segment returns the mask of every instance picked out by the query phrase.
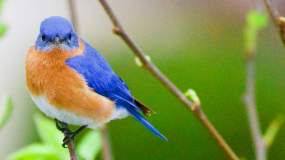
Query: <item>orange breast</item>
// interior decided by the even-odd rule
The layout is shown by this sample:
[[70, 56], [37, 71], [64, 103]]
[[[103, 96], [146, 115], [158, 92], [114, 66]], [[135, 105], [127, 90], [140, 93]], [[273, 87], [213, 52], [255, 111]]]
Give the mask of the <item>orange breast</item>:
[[65, 52], [59, 49], [54, 49], [49, 52], [41, 52], [37, 51], [34, 47], [31, 47], [28, 53], [26, 60], [26, 81], [28, 89], [33, 96], [45, 96], [50, 103], [59, 109], [61, 109], [72, 112], [79, 116], [84, 116], [95, 120], [102, 121], [110, 117], [115, 108], [114, 106], [114, 102], [98, 94], [89, 88], [84, 79], [75, 71], [68, 67], [65, 63], [66, 59], [77, 55], [81, 54], [84, 48], [84, 44], [82, 42], [79, 48], [71, 52]]

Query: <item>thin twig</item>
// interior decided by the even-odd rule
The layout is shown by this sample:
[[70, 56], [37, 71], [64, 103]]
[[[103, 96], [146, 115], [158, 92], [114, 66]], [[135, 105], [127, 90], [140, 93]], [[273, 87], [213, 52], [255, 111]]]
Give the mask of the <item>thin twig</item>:
[[277, 9], [274, 8], [271, 2], [271, 0], [263, 0], [264, 6], [265, 4], [266, 9], [272, 20], [275, 26], [278, 30], [280, 36], [284, 46], [285, 44], [285, 18], [280, 15]]
[[[250, 46], [246, 45], [245, 51], [246, 73], [246, 86], [245, 93], [243, 101], [244, 99], [245, 108], [247, 113], [248, 121], [250, 128], [251, 136], [253, 140], [254, 147], [256, 159], [259, 160], [266, 160], [267, 156], [267, 149], [264, 141], [262, 137], [262, 132], [260, 128], [259, 117], [258, 117], [256, 101], [255, 92], [256, 89], [255, 84], [255, 66], [256, 48], [256, 44], [257, 44], [256, 40], [258, 36], [258, 33], [260, 29], [259, 29], [255, 31], [257, 33], [254, 35], [255, 39], [254, 41]], [[270, 2], [266, 0], [263, 1], [266, 3], [266, 7], [270, 15], [274, 22], [274, 23], [277, 21], [275, 21], [277, 14], [270, 6], [271, 6]], [[256, 0], [254, 1], [255, 5], [255, 10], [260, 12], [262, 13], [263, 12], [259, 2]], [[250, 30], [251, 29], [249, 24], [251, 22], [247, 22], [246, 27], [246, 29]]]
[[[244, 98], [245, 107], [247, 111], [250, 128], [255, 148], [256, 159], [259, 160], [266, 160], [266, 147], [264, 141], [262, 137], [257, 110], [255, 94], [255, 71], [254, 56], [253, 56], [246, 58], [246, 92]], [[251, 55], [254, 53], [247, 53], [247, 55]]]
[[277, 10], [273, 8], [273, 7], [270, 0], [263, 0], [263, 2], [267, 11], [273, 22], [276, 26], [277, 27], [279, 27], [278, 20], [279, 14]]
[[110, 141], [109, 134], [107, 126], [104, 127], [100, 129], [102, 130], [100, 130], [101, 132], [103, 149], [103, 154], [104, 160], [110, 160], [114, 159], [112, 157], [112, 153]]
[[[103, 159], [106, 160], [112, 160], [112, 152], [109, 140], [109, 136], [107, 128], [103, 127], [105, 128], [100, 129], [101, 135], [102, 133], [102, 138], [101, 138], [103, 146]], [[74, 28], [77, 33], [79, 33], [79, 25], [77, 15], [76, 16], [75, 0], [68, 0], [69, 9], [71, 20], [73, 24]], [[74, 150], [74, 147], [73, 148]]]
[[77, 160], [76, 152], [75, 151], [74, 140], [70, 140], [70, 141], [67, 146], [67, 147], [69, 151], [70, 156], [70, 160]]
[[[55, 118], [56, 128], [64, 134], [63, 145], [63, 147], [66, 147], [65, 139], [68, 137], [70, 137], [70, 133], [72, 133], [70, 129], [68, 128], [68, 124], [64, 122], [59, 121], [56, 119]], [[70, 138], [67, 144], [68, 152], [69, 150], [70, 160], [77, 160], [77, 157], [74, 144], [74, 139], [72, 138]]]
[[203, 125], [208, 131], [210, 134], [216, 141], [229, 158], [230, 159], [234, 160], [238, 160], [239, 158], [238, 157], [227, 143], [218, 132], [216, 129], [208, 119], [204, 112], [203, 111], [200, 105], [196, 105], [196, 104], [188, 100], [188, 98], [160, 71], [153, 63], [148, 60], [147, 59], [143, 51], [127, 33], [122, 26], [113, 12], [108, 3], [104, 0], [99, 0], [105, 11], [109, 17], [113, 24], [113, 32], [124, 40], [124, 41], [133, 52], [140, 60], [142, 63], [144, 68], [147, 70], [155, 77], [173, 94], [183, 103], [188, 110], [193, 111], [193, 112], [195, 116]]

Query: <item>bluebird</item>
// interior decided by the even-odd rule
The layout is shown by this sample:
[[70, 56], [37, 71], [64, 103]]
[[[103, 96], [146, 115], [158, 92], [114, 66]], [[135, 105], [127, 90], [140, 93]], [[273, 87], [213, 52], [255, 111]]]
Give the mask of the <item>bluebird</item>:
[[146, 120], [144, 116], [151, 114], [151, 110], [133, 96], [126, 84], [112, 69], [106, 60], [90, 45], [85, 41], [78, 37], [72, 25], [67, 19], [57, 16], [53, 16], [42, 21], [40, 27], [40, 32], [34, 45], [29, 50], [26, 59], [26, 82], [28, 90], [34, 102], [41, 111], [48, 116], [56, 120], [57, 127], [62, 131], [66, 130], [68, 124], [77, 125], [81, 127], [73, 132], [69, 130], [68, 134], [63, 141], [64, 146], [81, 131], [85, 128], [90, 128], [95, 129], [104, 125], [112, 120], [124, 118], [130, 115], [148, 129], [155, 135], [164, 140], [168, 139]]

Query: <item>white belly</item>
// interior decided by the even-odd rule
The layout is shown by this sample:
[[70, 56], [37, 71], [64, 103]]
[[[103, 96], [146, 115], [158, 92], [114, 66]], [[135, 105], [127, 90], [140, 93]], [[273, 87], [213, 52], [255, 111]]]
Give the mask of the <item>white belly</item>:
[[80, 126], [84, 125], [88, 125], [89, 128], [93, 128], [94, 129], [99, 127], [110, 121], [115, 119], [119, 119], [127, 117], [129, 114], [127, 110], [121, 107], [113, 112], [111, 116], [107, 121], [103, 122], [97, 122], [94, 120], [85, 117], [79, 116], [71, 112], [65, 110], [59, 109], [56, 107], [50, 104], [45, 97], [39, 96], [31, 96], [34, 102], [43, 113], [52, 118], [54, 118], [66, 123], [74, 125], [78, 125]]

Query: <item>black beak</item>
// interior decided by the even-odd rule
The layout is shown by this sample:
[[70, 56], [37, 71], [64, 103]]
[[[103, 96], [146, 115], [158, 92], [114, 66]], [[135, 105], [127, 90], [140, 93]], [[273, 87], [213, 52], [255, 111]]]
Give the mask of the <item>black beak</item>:
[[60, 43], [60, 39], [57, 35], [54, 40], [54, 44], [56, 45], [60, 45], [61, 41]]

